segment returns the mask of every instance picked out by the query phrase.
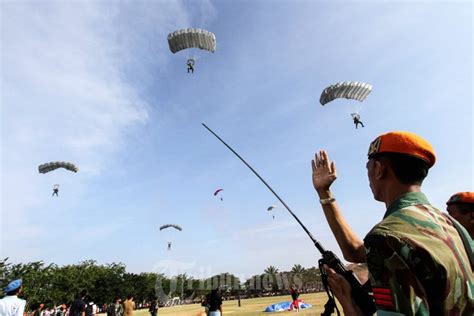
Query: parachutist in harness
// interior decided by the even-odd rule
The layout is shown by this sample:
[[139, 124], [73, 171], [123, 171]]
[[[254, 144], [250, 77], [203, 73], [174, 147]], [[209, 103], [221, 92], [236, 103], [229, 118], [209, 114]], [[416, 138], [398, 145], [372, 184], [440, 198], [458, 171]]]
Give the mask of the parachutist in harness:
[[56, 195], [57, 196], [58, 196], [59, 186], [59, 184], [55, 184], [53, 188], [53, 191], [52, 196]]
[[190, 72], [193, 73], [194, 71], [194, 63], [195, 63], [194, 59], [188, 59], [187, 62], [187, 72], [190, 73]]
[[170, 242], [168, 242], [168, 251], [172, 249], [171, 248], [172, 243]]
[[351, 115], [352, 115], [354, 123], [356, 127], [356, 129], [358, 128], [358, 124], [361, 124], [362, 127], [365, 127], [362, 121], [360, 121], [360, 115], [356, 113], [352, 113]]
[[[214, 192], [214, 196], [216, 196], [220, 193], [219, 192], [223, 191], [223, 189], [218, 189]], [[223, 201], [223, 197], [221, 196], [220, 195], [220, 200]]]

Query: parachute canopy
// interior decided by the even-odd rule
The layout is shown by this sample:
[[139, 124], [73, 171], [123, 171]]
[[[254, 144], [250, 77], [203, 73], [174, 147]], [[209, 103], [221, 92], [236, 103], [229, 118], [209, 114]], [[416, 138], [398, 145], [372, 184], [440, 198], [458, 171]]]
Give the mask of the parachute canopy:
[[337, 98], [341, 98], [352, 99], [360, 101], [364, 101], [365, 99], [372, 90], [372, 85], [366, 83], [358, 82], [340, 82], [325, 88], [321, 95], [320, 100], [321, 105], [324, 105], [332, 101]]
[[214, 196], [216, 196], [219, 192], [223, 191], [223, 189], [218, 189], [214, 192]]
[[270, 211], [274, 209], [275, 208], [277, 207], [273, 205], [273, 206], [268, 207], [267, 210], [268, 211]]
[[[282, 312], [290, 310], [292, 303], [293, 302], [287, 301], [283, 302], [281, 302], [270, 305], [263, 311], [265, 312]], [[297, 301], [300, 309], [304, 309], [312, 307], [312, 305], [308, 304], [303, 301], [299, 299]]]
[[172, 53], [175, 53], [184, 49], [193, 48], [197, 48], [205, 50], [212, 52], [215, 52], [216, 48], [216, 39], [215, 35], [211, 32], [202, 29], [196, 28], [190, 28], [186, 29], [181, 29], [171, 33], [168, 35], [168, 39], [169, 47]]
[[174, 228], [180, 231], [182, 231], [182, 229], [179, 225], [171, 224], [164, 224], [166, 225], [162, 225], [160, 228], [160, 231], [164, 229], [170, 228]]
[[71, 163], [66, 162], [62, 161], [58, 161], [54, 162], [51, 162], [39, 165], [38, 169], [39, 173], [43, 173], [44, 174], [59, 168], [63, 168], [73, 172], [77, 172], [79, 170], [78, 167]]

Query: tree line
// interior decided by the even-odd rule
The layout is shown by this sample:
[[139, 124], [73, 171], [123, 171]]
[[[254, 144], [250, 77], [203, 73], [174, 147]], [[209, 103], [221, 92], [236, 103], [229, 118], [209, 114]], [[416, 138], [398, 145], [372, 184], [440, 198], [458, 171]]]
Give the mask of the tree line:
[[[43, 302], [47, 308], [71, 302], [81, 290], [87, 289], [94, 302], [100, 306], [112, 302], [115, 297], [123, 298], [130, 294], [134, 296], [136, 302], [144, 304], [157, 297], [163, 305], [172, 299], [178, 297], [182, 303], [200, 302], [202, 296], [208, 294], [212, 288], [219, 288], [224, 298], [229, 299], [255, 297], [269, 295], [287, 294], [290, 286], [295, 285], [305, 292], [322, 291], [321, 276], [318, 268], [314, 267], [307, 269], [298, 264], [294, 265], [291, 271], [279, 271], [275, 266], [270, 266], [261, 274], [253, 276], [246, 280], [241, 280], [236, 276], [230, 273], [223, 273], [204, 279], [193, 278], [185, 273], [170, 277], [160, 273], [131, 273], [126, 271], [126, 266], [122, 263], [99, 264], [93, 260], [84, 261], [77, 264], [60, 266], [55, 264], [46, 264], [41, 261], [26, 263], [12, 263], [6, 258], [0, 261], [0, 288], [4, 289], [11, 280], [22, 278], [23, 282], [23, 296], [27, 301], [27, 306], [34, 306]], [[2, 290], [0, 298], [4, 295]]]

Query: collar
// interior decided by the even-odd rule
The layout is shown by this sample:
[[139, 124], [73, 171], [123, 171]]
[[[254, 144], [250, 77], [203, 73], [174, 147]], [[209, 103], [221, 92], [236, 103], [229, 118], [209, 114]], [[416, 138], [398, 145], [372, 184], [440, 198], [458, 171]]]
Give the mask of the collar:
[[427, 205], [431, 205], [425, 195], [421, 192], [410, 192], [402, 195], [393, 202], [392, 203], [387, 209], [385, 214], [384, 217], [385, 218], [397, 211], [403, 208], [414, 205], [418, 205], [422, 204]]

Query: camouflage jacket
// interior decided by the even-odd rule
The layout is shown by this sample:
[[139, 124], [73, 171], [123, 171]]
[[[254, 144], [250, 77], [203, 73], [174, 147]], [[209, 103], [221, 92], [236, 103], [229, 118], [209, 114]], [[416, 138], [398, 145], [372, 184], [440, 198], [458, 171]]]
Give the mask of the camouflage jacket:
[[422, 192], [412, 192], [402, 196], [393, 203], [387, 210], [383, 220], [372, 229], [364, 239], [371, 282], [377, 307], [377, 315], [474, 315], [474, 276], [463, 243], [451, 220], [430, 204]]

